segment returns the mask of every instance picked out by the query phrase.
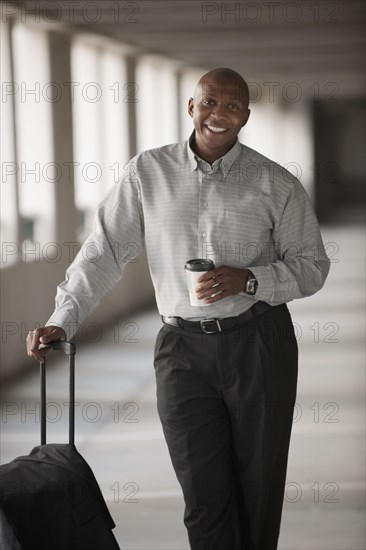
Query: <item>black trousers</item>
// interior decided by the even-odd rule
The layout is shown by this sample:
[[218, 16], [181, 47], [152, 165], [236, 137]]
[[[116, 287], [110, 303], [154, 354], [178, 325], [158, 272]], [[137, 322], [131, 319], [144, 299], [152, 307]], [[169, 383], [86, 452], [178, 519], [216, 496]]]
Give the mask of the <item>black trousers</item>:
[[298, 362], [298, 346], [287, 305], [281, 304], [232, 330], [208, 335], [166, 325], [161, 328], [156, 338], [154, 364], [157, 386], [157, 406], [172, 463], [183, 492], [185, 503], [184, 521], [192, 550], [276, 550], [279, 535], [286, 475], [288, 453], [296, 393]]

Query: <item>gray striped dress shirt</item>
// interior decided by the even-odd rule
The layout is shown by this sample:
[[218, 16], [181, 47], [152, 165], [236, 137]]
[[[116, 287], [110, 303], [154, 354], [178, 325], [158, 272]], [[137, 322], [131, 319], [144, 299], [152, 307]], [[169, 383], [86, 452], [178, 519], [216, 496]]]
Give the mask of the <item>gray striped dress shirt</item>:
[[[159, 313], [166, 316], [179, 316], [186, 319], [221, 318], [239, 315], [259, 300], [275, 305], [314, 294], [322, 287], [329, 272], [330, 262], [325, 251], [316, 217], [309, 198], [301, 183], [284, 168], [238, 141], [225, 156], [214, 162], [212, 166], [195, 155], [191, 148], [194, 131], [189, 140], [146, 151], [136, 156], [126, 165], [120, 182], [114, 185], [97, 208], [92, 231], [67, 271], [65, 280], [57, 287], [56, 308], [46, 325], [62, 326], [70, 340], [78, 327], [122, 276], [127, 263], [138, 256], [145, 245]], [[259, 282], [255, 296], [239, 293], [203, 307], [191, 307], [187, 289], [184, 268], [186, 261], [195, 258], [212, 259], [216, 266], [224, 264], [239, 268], [250, 268]]]

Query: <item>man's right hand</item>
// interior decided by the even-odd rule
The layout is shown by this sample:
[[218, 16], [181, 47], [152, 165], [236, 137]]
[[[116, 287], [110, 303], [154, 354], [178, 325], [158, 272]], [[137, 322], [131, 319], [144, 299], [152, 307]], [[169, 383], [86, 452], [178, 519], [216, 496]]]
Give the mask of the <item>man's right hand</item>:
[[62, 340], [66, 340], [66, 333], [62, 328], [50, 325], [42, 328], [39, 328], [29, 332], [26, 340], [27, 350], [28, 357], [32, 357], [39, 362], [43, 362], [44, 357], [52, 348], [47, 348], [39, 349], [39, 345], [48, 343], [52, 341]]

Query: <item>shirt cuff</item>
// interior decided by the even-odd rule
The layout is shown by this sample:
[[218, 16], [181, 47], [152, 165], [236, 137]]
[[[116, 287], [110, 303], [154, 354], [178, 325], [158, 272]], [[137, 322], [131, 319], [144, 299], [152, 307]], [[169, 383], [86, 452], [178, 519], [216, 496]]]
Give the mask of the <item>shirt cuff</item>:
[[255, 295], [249, 295], [242, 290], [239, 294], [243, 295], [247, 297], [251, 297], [252, 296], [255, 300], [259, 300], [269, 302], [273, 299], [274, 289], [274, 282], [273, 278], [271, 274], [271, 270], [269, 266], [258, 266], [254, 267], [250, 266], [249, 268], [258, 282], [258, 286]]

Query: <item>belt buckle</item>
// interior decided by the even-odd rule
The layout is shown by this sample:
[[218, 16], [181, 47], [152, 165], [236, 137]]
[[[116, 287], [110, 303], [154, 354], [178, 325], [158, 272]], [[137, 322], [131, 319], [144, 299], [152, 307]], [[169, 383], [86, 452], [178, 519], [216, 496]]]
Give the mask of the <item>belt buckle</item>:
[[[200, 320], [200, 325], [203, 332], [207, 334], [213, 334], [222, 331], [220, 323], [218, 319], [203, 319], [205, 320]], [[211, 330], [211, 331], [206, 328], [206, 323], [216, 323], [217, 327], [217, 329], [215, 330]]]

